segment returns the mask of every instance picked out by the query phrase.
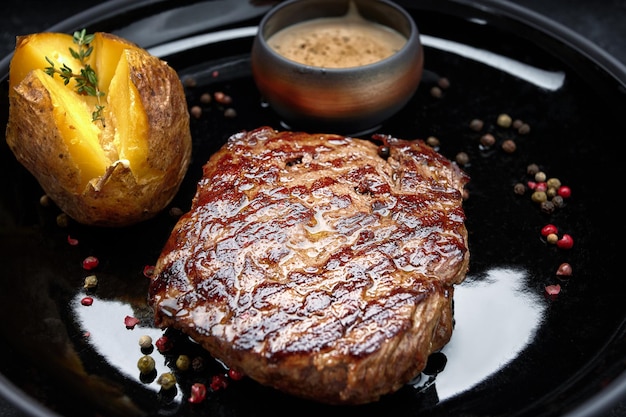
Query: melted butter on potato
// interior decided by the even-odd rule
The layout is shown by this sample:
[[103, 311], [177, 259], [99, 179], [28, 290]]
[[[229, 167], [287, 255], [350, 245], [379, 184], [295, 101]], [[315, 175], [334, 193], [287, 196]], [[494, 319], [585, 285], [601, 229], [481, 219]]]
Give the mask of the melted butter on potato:
[[87, 62], [98, 76], [98, 89], [106, 94], [101, 99], [104, 122], [92, 119], [92, 114], [98, 103], [96, 97], [77, 93], [74, 78], [67, 86], [57, 74], [52, 78], [43, 70], [51, 65], [46, 57], [54, 62], [56, 68], [66, 65], [76, 73], [84, 66], [70, 54], [70, 48], [78, 50], [71, 35], [58, 33], [38, 33], [18, 38], [9, 73], [9, 120], [6, 139], [17, 159], [35, 176], [46, 193], [69, 215], [81, 223], [108, 226], [123, 226], [150, 218], [163, 209], [175, 195], [188, 167], [191, 151], [191, 138], [187, 105], [182, 84], [175, 71], [163, 61], [130, 42], [111, 34], [97, 32], [91, 45], [94, 49]]

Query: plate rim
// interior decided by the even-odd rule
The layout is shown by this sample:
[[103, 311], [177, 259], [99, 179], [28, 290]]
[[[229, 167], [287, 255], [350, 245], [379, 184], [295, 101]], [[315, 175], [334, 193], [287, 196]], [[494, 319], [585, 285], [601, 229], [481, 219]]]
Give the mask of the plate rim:
[[[421, 3], [430, 9], [446, 11], [445, 3], [452, 3], [522, 23], [541, 33], [562, 43], [567, 47], [577, 52], [596, 65], [612, 79], [618, 82], [626, 90], [626, 65], [597, 44], [557, 21], [523, 6], [505, 0], [426, 0]], [[67, 18], [49, 27], [46, 31], [55, 31], [66, 32], [112, 18], [117, 15], [154, 5], [177, 6], [203, 2], [207, 0], [135, 0], [131, 2], [127, 0], [108, 0]], [[605, 387], [579, 404], [573, 409], [565, 413], [565, 417], [582, 417], [599, 416], [626, 398], [626, 372], [622, 372]], [[0, 396], [17, 407], [21, 411], [33, 417], [59, 417], [61, 416], [19, 388], [2, 374], [0, 374]], [[0, 76], [3, 81], [8, 77], [9, 64], [13, 54], [11, 53], [0, 60]], [[419, 7], [419, 3], [411, 3]]]

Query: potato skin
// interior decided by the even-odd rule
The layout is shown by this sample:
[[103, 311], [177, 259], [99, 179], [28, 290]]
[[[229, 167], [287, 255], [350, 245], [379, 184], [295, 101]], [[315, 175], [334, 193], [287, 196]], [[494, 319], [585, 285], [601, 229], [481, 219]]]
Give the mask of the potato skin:
[[137, 47], [125, 50], [126, 58], [129, 63], [129, 78], [136, 87], [149, 123], [147, 160], [145, 164], [151, 175], [136, 175], [124, 161], [113, 161], [103, 176], [91, 179], [86, 186], [81, 185], [79, 173], [55, 120], [51, 95], [40, 80], [31, 72], [9, 92], [9, 118], [6, 131], [6, 140], [17, 160], [29, 170], [49, 197], [67, 214], [79, 223], [90, 225], [112, 227], [122, 227], [152, 218], [169, 204], [178, 190], [187, 170], [190, 161], [192, 148], [188, 109], [182, 84], [175, 70], [158, 58]]

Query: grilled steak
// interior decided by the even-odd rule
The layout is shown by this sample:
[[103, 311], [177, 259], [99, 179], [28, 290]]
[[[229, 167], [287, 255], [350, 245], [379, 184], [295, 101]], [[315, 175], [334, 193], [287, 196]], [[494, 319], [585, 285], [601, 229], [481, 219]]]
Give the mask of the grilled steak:
[[378, 400], [383, 395], [394, 392], [420, 373], [429, 355], [449, 342], [453, 326], [452, 301], [454, 286], [463, 280], [470, 261], [461, 192], [469, 178], [457, 167], [421, 141], [408, 141], [378, 134], [372, 138], [380, 143], [335, 135], [282, 131], [264, 127], [234, 135], [206, 164], [189, 212], [181, 217], [159, 257], [148, 292], [158, 326], [179, 328], [228, 366], [243, 372], [254, 380], [296, 396], [332, 404], [359, 404]]

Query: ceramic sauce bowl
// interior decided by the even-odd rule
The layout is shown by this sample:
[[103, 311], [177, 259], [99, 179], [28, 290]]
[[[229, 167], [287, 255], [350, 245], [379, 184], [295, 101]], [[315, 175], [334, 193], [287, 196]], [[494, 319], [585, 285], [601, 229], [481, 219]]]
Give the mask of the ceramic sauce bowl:
[[285, 127], [310, 131], [347, 134], [373, 129], [401, 109], [415, 93], [422, 76], [424, 55], [417, 26], [409, 14], [397, 4], [386, 0], [288, 0], [277, 5], [263, 17], [253, 44], [251, 56], [252, 72], [257, 86], [266, 101], [279, 116]]

